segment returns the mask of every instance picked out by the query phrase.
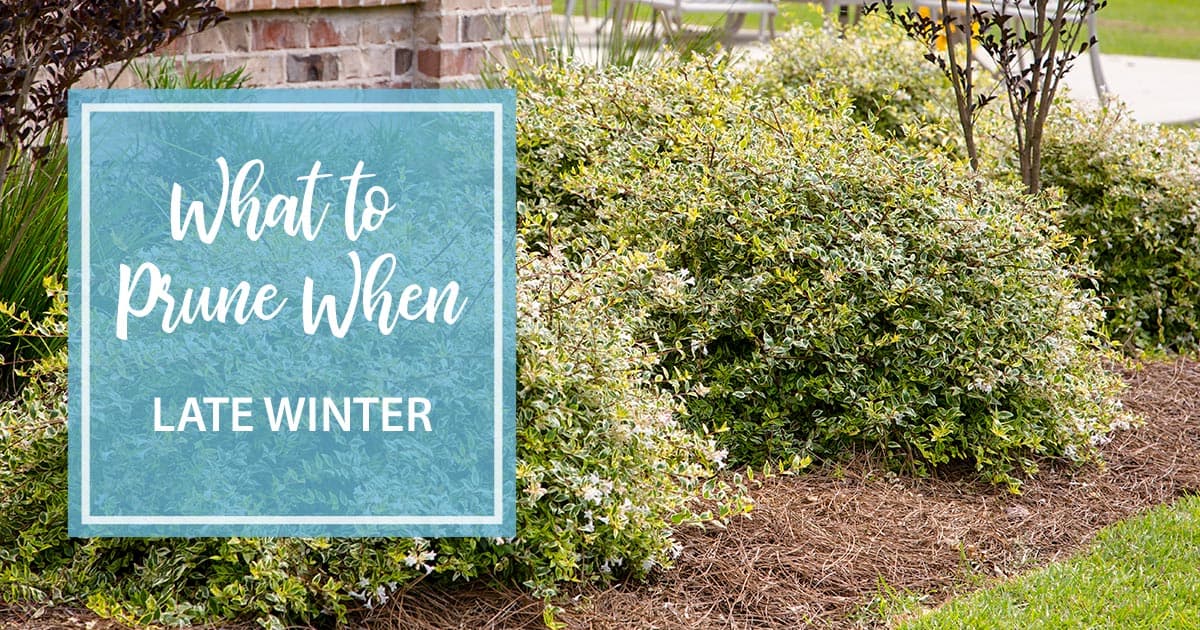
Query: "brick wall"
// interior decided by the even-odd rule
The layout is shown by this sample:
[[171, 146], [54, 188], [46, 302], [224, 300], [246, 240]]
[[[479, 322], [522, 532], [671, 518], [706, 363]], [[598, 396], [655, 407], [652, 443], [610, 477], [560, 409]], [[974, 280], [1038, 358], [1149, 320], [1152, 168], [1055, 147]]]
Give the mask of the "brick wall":
[[[161, 53], [175, 56], [203, 73], [220, 73], [242, 66], [250, 76], [249, 85], [265, 87], [430, 87], [477, 84], [480, 70], [489, 59], [501, 61], [513, 42], [542, 39], [548, 28], [550, 0], [216, 0], [230, 19], [213, 28], [178, 39]], [[114, 68], [107, 68], [82, 81], [80, 86], [107, 85]], [[125, 71], [113, 86], [128, 87], [135, 83], [134, 73]]]

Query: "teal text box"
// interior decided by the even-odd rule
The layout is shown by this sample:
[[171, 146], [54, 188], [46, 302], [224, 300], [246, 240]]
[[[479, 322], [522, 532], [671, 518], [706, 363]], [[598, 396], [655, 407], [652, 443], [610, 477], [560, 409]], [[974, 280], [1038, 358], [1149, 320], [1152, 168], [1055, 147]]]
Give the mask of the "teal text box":
[[514, 536], [514, 494], [514, 94], [504, 90], [217, 90], [77, 90], [70, 93], [70, 533], [80, 536]]

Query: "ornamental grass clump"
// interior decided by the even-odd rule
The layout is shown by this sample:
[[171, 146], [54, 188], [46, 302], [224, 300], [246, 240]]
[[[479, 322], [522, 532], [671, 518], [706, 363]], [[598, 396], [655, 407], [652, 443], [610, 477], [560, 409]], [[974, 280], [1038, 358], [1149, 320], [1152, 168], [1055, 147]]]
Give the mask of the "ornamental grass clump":
[[[55, 142], [46, 146], [40, 159], [34, 160], [32, 149], [22, 152], [0, 185], [0, 399], [12, 398], [17, 395], [24, 380], [20, 374], [38, 360], [54, 353], [65, 344], [65, 336], [42, 335], [35, 328], [23, 327], [24, 319], [40, 319], [52, 305], [44, 283], [58, 281], [65, 277], [67, 265], [67, 153], [65, 145]], [[56, 125], [48, 134], [56, 140], [61, 136], [61, 127]]]
[[1124, 417], [1117, 395], [1121, 381], [1102, 367], [1097, 329], [1103, 318], [1096, 298], [1079, 287], [1069, 242], [1037, 199], [979, 181], [952, 162], [913, 153], [852, 119], [848, 102], [810, 90], [795, 90], [787, 103], [772, 98], [710, 61], [669, 68], [613, 72], [547, 70], [518, 76], [520, 186], [530, 203], [523, 225], [530, 239], [554, 240], [538, 215], [552, 216], [591, 244], [579, 252], [628, 247], [659, 254], [688, 291], [671, 302], [631, 288], [653, 315], [642, 335], [658, 343], [662, 370], [691, 379], [690, 421], [717, 430], [737, 462], [754, 463], [869, 450], [901, 466], [917, 469], [963, 460], [994, 480], [1017, 484], [1012, 472], [1032, 469], [1041, 454], [1087, 459], [1095, 442]]

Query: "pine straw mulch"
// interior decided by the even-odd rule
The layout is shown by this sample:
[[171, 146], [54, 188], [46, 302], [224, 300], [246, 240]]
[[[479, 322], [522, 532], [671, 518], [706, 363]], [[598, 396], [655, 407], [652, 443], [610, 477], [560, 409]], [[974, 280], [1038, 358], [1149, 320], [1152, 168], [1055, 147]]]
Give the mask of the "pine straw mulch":
[[[972, 478], [968, 471], [951, 472], [925, 479], [891, 475], [862, 461], [797, 476], [772, 478], [752, 492], [757, 504], [751, 518], [738, 520], [725, 529], [680, 532], [683, 551], [674, 568], [648, 584], [622, 584], [608, 589], [584, 588], [565, 601], [554, 618], [572, 629], [856, 627], [881, 621], [862, 611], [883, 589], [929, 595], [923, 604], [933, 606], [987, 577], [1004, 577], [1058, 560], [1080, 549], [1103, 527], [1179, 497], [1200, 492], [1200, 363], [1183, 360], [1151, 363], [1124, 374], [1130, 386], [1124, 398], [1128, 408], [1145, 418], [1145, 425], [1117, 433], [1103, 449], [1104, 468], [1048, 464], [1015, 495]], [[480, 589], [445, 590], [419, 586], [370, 619], [370, 627], [415, 629], [436, 628], [543, 628], [541, 603], [518, 592]]]
[[[884, 589], [925, 595], [924, 605], [934, 605], [990, 577], [1007, 576], [1058, 560], [1080, 549], [1099, 529], [1142, 511], [1200, 491], [1200, 363], [1180, 359], [1173, 362], [1154, 362], [1123, 373], [1130, 385], [1124, 398], [1128, 407], [1145, 418], [1145, 425], [1117, 433], [1102, 449], [1105, 467], [1075, 467], [1050, 463], [1016, 495], [974, 479], [968, 471], [949, 471], [924, 480], [890, 474], [863, 460], [792, 477], [776, 477], [753, 489], [756, 506], [751, 518], [737, 520], [726, 529], [688, 530], [678, 534], [683, 550], [674, 569], [645, 584], [620, 584], [609, 588], [581, 587], [565, 598], [554, 618], [570, 628], [616, 629], [853, 627], [882, 621], [863, 610]], [[436, 587], [420, 583], [359, 623], [367, 627], [423, 630], [433, 628], [543, 628], [542, 603], [517, 590]], [[0, 607], [0, 629], [119, 628], [85, 611], [64, 608], [38, 609]]]

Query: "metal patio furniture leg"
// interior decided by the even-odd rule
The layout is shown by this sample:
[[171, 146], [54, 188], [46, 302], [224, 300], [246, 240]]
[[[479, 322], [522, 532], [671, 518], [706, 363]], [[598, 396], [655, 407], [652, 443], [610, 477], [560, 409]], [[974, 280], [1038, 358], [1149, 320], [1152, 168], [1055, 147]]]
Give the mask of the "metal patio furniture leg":
[[[1109, 90], [1102, 68], [1099, 47], [1098, 43], [1089, 48], [1089, 58], [1095, 86], [1101, 105], [1106, 105], [1108, 100]], [[1087, 17], [1087, 24], [1089, 35], [1094, 41], [1099, 42], [1096, 14], [1093, 10]]]

